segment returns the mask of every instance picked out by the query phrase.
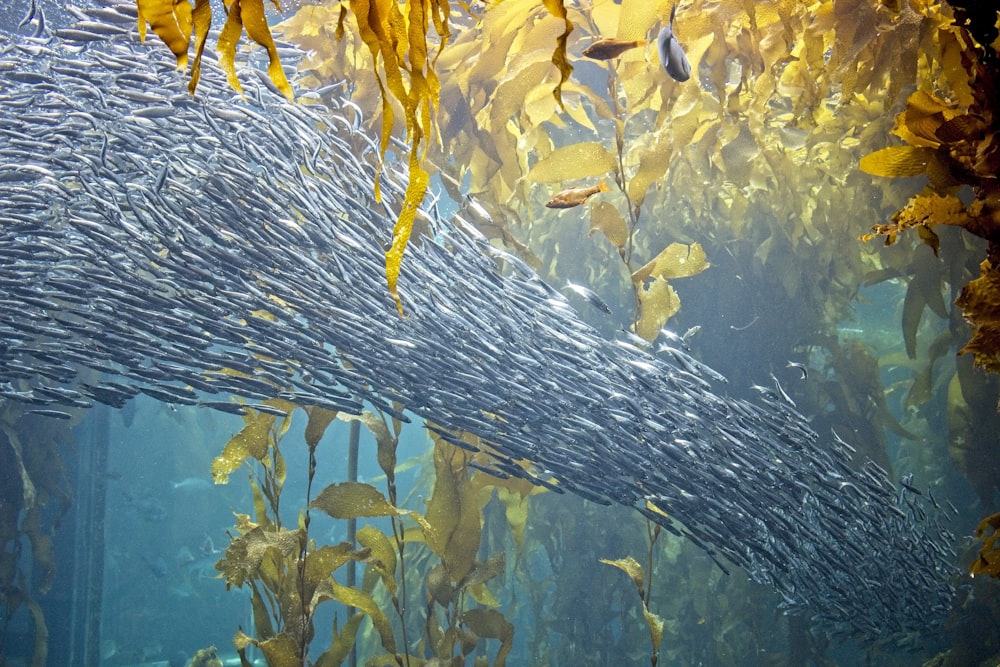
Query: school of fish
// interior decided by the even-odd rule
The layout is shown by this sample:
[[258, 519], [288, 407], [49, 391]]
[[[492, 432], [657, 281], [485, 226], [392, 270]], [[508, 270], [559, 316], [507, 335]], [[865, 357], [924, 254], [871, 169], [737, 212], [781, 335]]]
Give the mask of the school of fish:
[[363, 130], [359, 110], [331, 89], [289, 105], [260, 74], [242, 70], [247, 99], [234, 95], [208, 49], [196, 98], [166, 47], [138, 44], [135, 4], [93, 0], [70, 27], [52, 29], [31, 15], [23, 33], [5, 36], [0, 54], [0, 212], [0, 395], [51, 418], [66, 417], [65, 406], [123, 405], [140, 391], [164, 402], [241, 411], [227, 396], [242, 396], [254, 406], [271, 397], [357, 413], [367, 403], [401, 418], [417, 414], [450, 439], [451, 428], [477, 434], [499, 453], [493, 471], [499, 475], [528, 475], [515, 461], [529, 460], [536, 482], [604, 504], [626, 504], [704, 549], [722, 568], [743, 567], [754, 580], [774, 585], [789, 612], [808, 614], [819, 632], [873, 641], [922, 636], [939, 627], [950, 609], [955, 558], [947, 506], [908, 483], [897, 488], [875, 462], [852, 468], [850, 445], [836, 437], [818, 437], [775, 383], [752, 402], [725, 397], [720, 375], [690, 357], [680, 340], [665, 339], [654, 349], [625, 334], [609, 341], [581, 320], [561, 291], [544, 283], [521, 260], [491, 245], [458, 215], [446, 221], [425, 210], [426, 233], [410, 245], [398, 284], [408, 317], [399, 318], [385, 285], [384, 249], [390, 241], [405, 178], [386, 169], [382, 204], [371, 196], [378, 146]]

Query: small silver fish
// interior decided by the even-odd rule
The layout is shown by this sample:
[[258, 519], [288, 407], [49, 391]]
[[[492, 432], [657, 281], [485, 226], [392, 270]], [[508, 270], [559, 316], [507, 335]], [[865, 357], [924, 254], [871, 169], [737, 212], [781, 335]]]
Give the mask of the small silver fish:
[[699, 333], [702, 327], [700, 325], [696, 325], [691, 327], [683, 334], [682, 338], [685, 343], [693, 337]]
[[691, 73], [691, 66], [682, 47], [677, 40], [673, 32], [673, 27], [676, 11], [676, 3], [672, 10], [669, 24], [663, 27], [659, 34], [657, 42], [660, 60], [664, 68], [671, 77], [680, 83], [689, 80]]
[[805, 364], [797, 362], [788, 361], [786, 367], [792, 369], [798, 370], [801, 374], [801, 379], [805, 380], [808, 376], [808, 370]]
[[180, 481], [170, 483], [174, 491], [191, 491], [204, 490], [212, 488], [212, 483], [205, 479], [198, 477], [188, 477]]

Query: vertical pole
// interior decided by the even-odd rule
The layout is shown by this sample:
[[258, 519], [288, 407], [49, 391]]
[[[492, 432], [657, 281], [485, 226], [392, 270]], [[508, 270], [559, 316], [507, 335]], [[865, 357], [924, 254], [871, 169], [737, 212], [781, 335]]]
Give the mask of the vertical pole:
[[[347, 477], [349, 481], [354, 482], [358, 480], [358, 455], [360, 432], [360, 422], [353, 419], [350, 423], [347, 469]], [[352, 560], [348, 561], [346, 574], [347, 586], [352, 587], [356, 585], [356, 561]], [[347, 541], [356, 546], [356, 518], [349, 518], [347, 524]], [[357, 667], [357, 649], [356, 644], [352, 648], [349, 663], [350, 667]], [[348, 607], [348, 618], [355, 613], [354, 607]]]
[[96, 665], [100, 663], [101, 627], [105, 541], [105, 526], [110, 410], [102, 406], [97, 406], [87, 411], [88, 436], [79, 439], [86, 442], [79, 449], [75, 496], [76, 518], [74, 529], [74, 570], [70, 618], [70, 664]]

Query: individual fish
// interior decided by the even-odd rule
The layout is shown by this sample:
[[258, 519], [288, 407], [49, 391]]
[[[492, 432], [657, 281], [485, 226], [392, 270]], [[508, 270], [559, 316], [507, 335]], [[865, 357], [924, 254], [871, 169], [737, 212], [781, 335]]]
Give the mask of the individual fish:
[[701, 331], [701, 325], [695, 325], [686, 330], [681, 339], [686, 343], [689, 341]]
[[805, 380], [808, 376], [808, 369], [805, 364], [798, 362], [788, 361], [786, 367], [792, 369], [798, 370], [801, 374], [801, 379]]
[[596, 292], [584, 286], [577, 284], [568, 281], [562, 291], [569, 291], [584, 299], [588, 303], [596, 308], [609, 315], [612, 315], [612, 310]]
[[598, 193], [609, 191], [606, 182], [603, 181], [593, 186], [585, 188], [572, 188], [563, 190], [554, 195], [545, 205], [546, 207], [560, 209], [572, 208], [586, 203], [589, 198]]
[[62, 411], [46, 409], [32, 409], [25, 412], [28, 414], [33, 414], [45, 417], [65, 420], [72, 419], [73, 415]]
[[212, 483], [205, 479], [200, 477], [188, 477], [179, 481], [171, 482], [171, 488], [175, 491], [187, 492], [208, 490], [213, 487]]
[[615, 38], [609, 38], [600, 40], [592, 44], [582, 51], [582, 55], [589, 58], [597, 60], [607, 60], [619, 57], [629, 50], [646, 45], [646, 40], [622, 40]]
[[668, 74], [678, 82], [684, 82], [690, 79], [691, 73], [691, 66], [683, 49], [674, 35], [673, 28], [677, 8], [676, 3], [672, 9], [669, 23], [662, 28], [658, 36], [657, 43], [658, 51], [661, 63]]

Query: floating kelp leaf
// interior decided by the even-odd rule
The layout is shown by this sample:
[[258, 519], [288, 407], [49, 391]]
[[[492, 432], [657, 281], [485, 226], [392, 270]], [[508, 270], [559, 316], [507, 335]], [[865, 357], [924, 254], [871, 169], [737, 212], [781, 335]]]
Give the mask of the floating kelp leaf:
[[[927, 358], [921, 369], [915, 374], [913, 382], [904, 401], [904, 406], [908, 409], [920, 409], [931, 400], [933, 388], [933, 370], [936, 362], [951, 349], [953, 337], [951, 331], [946, 331], [938, 335], [928, 348]], [[884, 361], [880, 357], [880, 364]]]
[[260, 587], [251, 586], [251, 605], [255, 630], [257, 638], [261, 640], [265, 640], [271, 637], [275, 634], [271, 620], [271, 614], [260, 590]]
[[959, 113], [951, 104], [923, 90], [917, 90], [908, 97], [905, 110], [897, 116], [893, 133], [901, 138], [913, 147], [928, 147], [935, 148], [941, 144], [936, 134], [939, 127]]
[[377, 457], [380, 467], [389, 479], [394, 478], [396, 465], [396, 450], [398, 443], [398, 436], [390, 432], [384, 420], [379, 415], [367, 410], [360, 415], [349, 415], [341, 412], [338, 416], [342, 421], [360, 421], [372, 434], [376, 440], [377, 450]]
[[926, 303], [920, 290], [914, 287], [911, 283], [907, 290], [904, 300], [902, 311], [902, 329], [907, 356], [912, 359], [916, 359], [917, 331]]
[[337, 416], [338, 412], [328, 409], [314, 406], [310, 406], [305, 408], [308, 418], [304, 437], [306, 442], [309, 447], [313, 448], [317, 446], [325, 431], [328, 426]]
[[426, 520], [432, 529], [425, 536], [428, 547], [440, 557], [452, 581], [461, 581], [473, 568], [480, 543], [482, 506], [477, 489], [470, 483], [467, 452], [448, 443], [432, 432], [435, 443], [434, 457], [436, 477], [432, 493], [427, 502]]
[[219, 37], [217, 49], [230, 86], [242, 95], [242, 89], [237, 76], [235, 65], [236, 46], [245, 28], [249, 38], [265, 48], [268, 52], [269, 58], [268, 74], [275, 85], [289, 101], [293, 100], [293, 93], [285, 75], [264, 14], [263, 0], [232, 0], [228, 5], [227, 18]]
[[188, 85], [189, 94], [194, 95], [200, 78], [201, 62], [209, 31], [211, 29], [212, 15], [210, 0], [196, 0], [192, 14], [192, 19], [195, 41], [195, 57], [192, 65], [190, 79]]
[[673, 157], [670, 142], [670, 134], [666, 132], [661, 132], [656, 141], [639, 155], [639, 167], [628, 182], [628, 192], [633, 206], [642, 206], [650, 185], [660, 180], [665, 175]]
[[631, 556], [624, 557], [626, 558], [616, 560], [600, 559], [601, 563], [608, 564], [621, 570], [627, 574], [636, 586], [640, 598], [644, 600], [644, 592], [645, 580], [644, 571], [641, 565]]
[[501, 640], [501, 646], [493, 663], [495, 667], [504, 667], [506, 663], [506, 658], [512, 647], [514, 627], [501, 613], [493, 609], [473, 609], [462, 614], [462, 622], [473, 632], [480, 637], [497, 639]]
[[554, 183], [603, 175], [616, 168], [617, 162], [616, 157], [599, 142], [581, 142], [559, 148], [535, 164], [527, 174], [527, 180], [538, 183]]
[[415, 148], [411, 153], [409, 182], [406, 190], [404, 203], [394, 228], [391, 248], [385, 253], [387, 285], [400, 316], [404, 315], [402, 303], [397, 290], [397, 284], [404, 253], [413, 229], [413, 225], [417, 210], [426, 192], [430, 176], [420, 167]]
[[330, 594], [332, 598], [347, 606], [353, 607], [364, 613], [371, 619], [372, 623], [379, 635], [382, 646], [390, 653], [396, 653], [396, 644], [390, 621], [373, 598], [359, 589], [340, 585], [332, 578], [328, 580], [330, 587]]
[[[998, 542], [1000, 538], [1000, 512], [984, 518], [978, 525], [975, 536], [982, 539], [983, 543], [979, 551], [978, 558], [970, 565], [970, 571], [973, 575], [980, 574], [986, 574], [993, 577], [1000, 578], [1000, 546]], [[987, 529], [992, 529], [992, 533], [984, 538]]]
[[212, 468], [213, 479], [216, 484], [226, 484], [230, 475], [242, 465], [245, 460], [250, 459], [258, 461], [263, 461], [267, 454], [268, 448], [271, 442], [272, 432], [277, 420], [276, 416], [261, 412], [251, 412], [244, 416], [245, 426], [235, 435], [228, 442], [219, 456], [213, 459]]
[[316, 660], [315, 667], [339, 667], [351, 653], [356, 641], [357, 631], [365, 617], [364, 613], [355, 613], [349, 617], [343, 628], [339, 632], [335, 629], [333, 641], [330, 647]]
[[955, 143], [963, 141], [977, 141], [981, 139], [983, 134], [988, 129], [988, 123], [979, 114], [964, 114], [955, 117], [937, 127], [935, 131], [935, 137], [943, 143]]
[[[301, 584], [302, 588], [302, 598], [314, 606], [318, 603], [313, 594], [333, 573], [345, 564], [359, 556], [352, 546], [348, 541], [335, 545], [324, 545], [316, 549], [310, 550], [306, 555], [304, 574]], [[367, 549], [364, 554], [367, 556]]]
[[484, 583], [504, 573], [505, 569], [505, 553], [501, 552], [485, 561], [477, 562], [474, 564], [473, 568], [463, 581], [463, 585], [474, 585]]
[[220, 571], [226, 580], [227, 588], [240, 587], [248, 580], [257, 576], [268, 550], [274, 549], [283, 557], [297, 551], [300, 544], [300, 531], [283, 529], [266, 531], [258, 526], [244, 535], [234, 538], [226, 550], [224, 556], [216, 565], [216, 569]]
[[[513, 539], [519, 550], [523, 549], [525, 533], [529, 510], [529, 503], [528, 498], [505, 488], [496, 488], [498, 498], [504, 506], [506, 519]], [[539, 490], [544, 487], [534, 487]]]
[[429, 600], [433, 600], [442, 607], [448, 607], [454, 599], [457, 588], [453, 585], [443, 564], [440, 563], [429, 571], [425, 581], [425, 588]]
[[48, 654], [48, 640], [49, 634], [45, 620], [43, 611], [38, 603], [32, 599], [28, 599], [24, 601], [25, 606], [31, 614], [34, 626], [34, 643], [30, 667], [43, 667], [48, 664], [47, 658]]
[[706, 255], [700, 243], [694, 243], [689, 246], [684, 244], [672, 243], [649, 262], [632, 275], [632, 279], [635, 284], [640, 284], [651, 277], [670, 279], [693, 276], [709, 267]]
[[464, 590], [469, 595], [473, 598], [477, 604], [487, 607], [494, 608], [500, 607], [500, 603], [484, 583], [467, 585]]
[[[940, 195], [932, 193], [914, 195], [905, 206], [893, 215], [891, 224], [875, 225], [872, 233], [861, 236], [861, 241], [868, 241], [878, 236], [885, 236], [885, 244], [890, 245], [895, 242], [897, 234], [905, 230], [917, 226], [928, 227], [939, 224], [966, 226], [973, 220], [960, 200], [952, 195]], [[933, 249], [935, 243], [929, 242]]]
[[395, 595], [397, 586], [395, 578], [396, 564], [396, 549], [385, 534], [370, 525], [366, 525], [357, 531], [357, 542], [371, 551], [367, 564], [377, 572], [384, 585], [391, 595]]
[[553, 91], [553, 95], [560, 106], [564, 107], [561, 94], [563, 85], [569, 78], [573, 70], [573, 66], [568, 61], [566, 54], [567, 38], [573, 30], [573, 25], [569, 20], [562, 0], [543, 0], [546, 8], [552, 15], [564, 21], [565, 31], [557, 38], [557, 44], [552, 56], [552, 63], [559, 69], [561, 79]]
[[301, 647], [297, 638], [286, 630], [270, 638], [256, 644], [264, 656], [268, 667], [301, 667], [304, 661], [300, 653]]
[[987, 258], [980, 265], [980, 277], [972, 281], [964, 287], [956, 303], [963, 311], [963, 315], [973, 328], [973, 335], [965, 346], [960, 350], [959, 354], [971, 353], [974, 357], [976, 365], [994, 373], [1000, 372], [1000, 273]]
[[349, 519], [363, 517], [394, 516], [401, 512], [389, 502], [380, 491], [370, 485], [357, 482], [344, 482], [331, 484], [322, 490], [310, 504], [310, 508], [319, 509], [335, 519]]
[[617, 39], [628, 41], [646, 39], [657, 20], [669, 20], [670, 7], [673, 0], [622, 0], [618, 22]]
[[901, 177], [916, 176], [924, 173], [933, 153], [933, 149], [913, 146], [893, 146], [873, 152], [861, 158], [859, 166], [862, 171], [875, 176], [890, 177]]
[[657, 277], [647, 286], [640, 286], [638, 293], [641, 310], [641, 315], [635, 333], [644, 339], [651, 342], [656, 339], [661, 329], [670, 317], [678, 312], [680, 305], [679, 297], [674, 289], [662, 278]]
[[277, 50], [266, 21], [263, 0], [233, 0], [230, 10], [232, 13], [234, 5], [240, 4], [243, 24], [249, 38], [266, 49], [269, 58], [268, 73], [271, 80], [275, 85], [289, 101], [293, 101], [295, 97], [284, 73]]
[[653, 654], [658, 653], [662, 641], [664, 622], [659, 616], [651, 612], [645, 604], [643, 604], [643, 613], [650, 632]]
[[186, 68], [188, 61], [188, 49], [192, 26], [192, 11], [190, 3], [186, 0], [175, 2], [175, 0], [137, 0], [137, 6], [139, 13], [140, 33], [144, 40], [145, 27], [147, 23], [176, 57], [178, 68]]

